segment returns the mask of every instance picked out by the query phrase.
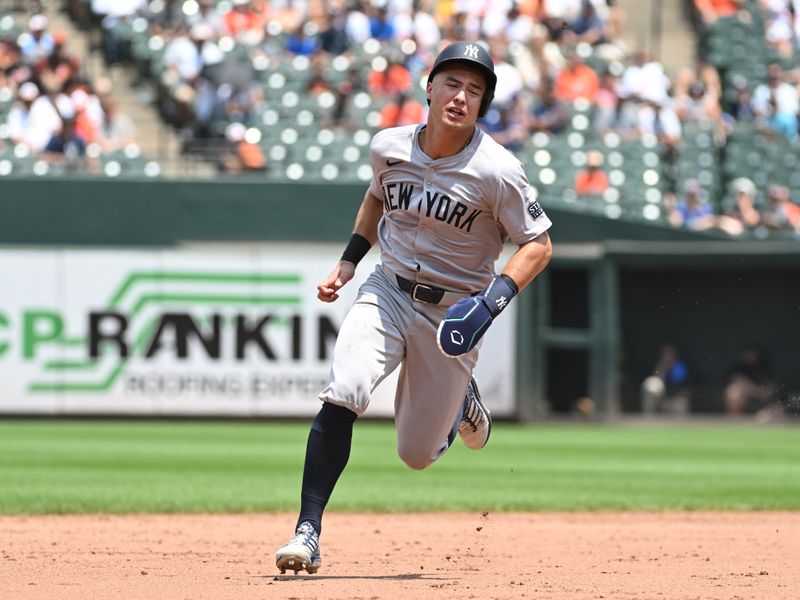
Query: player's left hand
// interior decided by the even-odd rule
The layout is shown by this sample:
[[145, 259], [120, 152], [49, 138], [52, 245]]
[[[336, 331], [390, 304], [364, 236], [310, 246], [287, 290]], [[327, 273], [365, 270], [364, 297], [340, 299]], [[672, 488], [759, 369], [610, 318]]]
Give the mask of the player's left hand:
[[455, 357], [465, 354], [473, 349], [488, 329], [494, 319], [508, 304], [518, 292], [517, 287], [510, 278], [502, 276], [495, 276], [491, 283], [478, 295], [461, 299], [449, 308], [439, 326], [437, 334], [437, 344], [444, 355]]

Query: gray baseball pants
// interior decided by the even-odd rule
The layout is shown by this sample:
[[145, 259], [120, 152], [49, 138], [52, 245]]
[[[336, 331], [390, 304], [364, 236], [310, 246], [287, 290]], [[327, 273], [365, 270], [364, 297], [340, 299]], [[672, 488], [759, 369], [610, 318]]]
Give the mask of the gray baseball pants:
[[461, 412], [468, 383], [477, 360], [479, 347], [458, 358], [450, 358], [441, 353], [436, 342], [437, 328], [448, 307], [459, 298], [457, 294], [447, 294], [443, 302], [435, 305], [413, 300], [411, 295], [399, 289], [395, 275], [379, 264], [360, 289], [356, 300], [343, 321], [337, 340], [328, 384], [319, 396], [321, 400], [346, 407], [360, 416], [368, 409], [371, 394], [377, 385], [402, 363], [395, 400], [395, 415], [398, 455], [411, 469], [423, 469], [440, 457], [448, 448], [448, 436]]

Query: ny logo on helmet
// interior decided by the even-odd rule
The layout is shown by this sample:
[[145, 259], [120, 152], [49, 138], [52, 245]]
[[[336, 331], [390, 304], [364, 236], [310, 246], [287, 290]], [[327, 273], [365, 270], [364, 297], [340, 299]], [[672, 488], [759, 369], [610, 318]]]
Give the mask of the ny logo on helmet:
[[476, 45], [470, 44], [465, 47], [464, 55], [470, 58], [477, 59], [478, 57], [479, 48]]

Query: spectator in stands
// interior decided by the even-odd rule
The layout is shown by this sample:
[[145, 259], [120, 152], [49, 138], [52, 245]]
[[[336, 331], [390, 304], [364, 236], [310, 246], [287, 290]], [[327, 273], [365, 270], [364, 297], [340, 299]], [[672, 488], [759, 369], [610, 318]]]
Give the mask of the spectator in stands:
[[178, 29], [184, 26], [187, 22], [185, 15], [182, 10], [183, 2], [178, 0], [163, 0], [159, 2], [150, 3], [145, 14], [150, 25], [154, 32], [167, 33]]
[[763, 221], [767, 228], [774, 231], [791, 231], [800, 232], [800, 206], [791, 202], [791, 193], [788, 187], [782, 185], [774, 184], [768, 187], [767, 200], [767, 207], [763, 214]]
[[715, 143], [720, 146], [724, 145], [726, 137], [730, 130], [723, 115], [720, 99], [722, 95], [722, 88], [716, 68], [700, 59], [692, 69], [687, 68], [679, 72], [675, 80], [674, 91], [674, 106], [676, 114], [682, 123], [710, 123], [714, 136]]
[[578, 15], [569, 21], [567, 29], [563, 32], [562, 37], [565, 44], [575, 44], [583, 42], [594, 45], [605, 41], [605, 26], [603, 21], [597, 12], [595, 6], [591, 0], [582, 0], [581, 9]]
[[[547, 28], [538, 22], [534, 27], [531, 40], [527, 48], [520, 52], [517, 58], [525, 60], [529, 56], [533, 67], [538, 72], [533, 75], [540, 81], [551, 80], [566, 64], [566, 59], [564, 55], [564, 49], [550, 38]], [[530, 76], [526, 76], [526, 81], [530, 82]]]
[[389, 57], [386, 68], [382, 70], [374, 70], [369, 73], [368, 78], [368, 89], [370, 94], [378, 98], [385, 97], [393, 97], [400, 93], [410, 93], [413, 85], [409, 71], [405, 66], [400, 56], [396, 55]]
[[103, 111], [103, 120], [99, 129], [98, 139], [101, 149], [104, 154], [108, 154], [124, 148], [134, 142], [134, 126], [132, 120], [124, 113], [118, 110], [116, 102], [110, 94], [100, 94], [101, 103]]
[[61, 130], [52, 136], [44, 150], [46, 156], [54, 162], [62, 159], [68, 162], [74, 162], [85, 154], [86, 146], [86, 141], [76, 131], [75, 126], [76, 124], [74, 111], [71, 105], [71, 101], [65, 98], [60, 104], [59, 112], [63, 123]]
[[719, 115], [719, 102], [718, 97], [710, 92], [704, 82], [699, 79], [694, 79], [685, 87], [676, 88], [674, 103], [675, 103], [675, 111], [678, 117], [682, 121], [693, 121], [714, 120], [718, 119]]
[[350, 113], [351, 105], [350, 101], [353, 94], [363, 89], [360, 74], [357, 68], [351, 68], [347, 76], [337, 87], [335, 93], [335, 101], [330, 114], [324, 121], [324, 126], [348, 129], [354, 129], [358, 124], [353, 123], [352, 118]]
[[258, 144], [247, 141], [246, 128], [242, 123], [231, 123], [225, 129], [225, 143], [220, 151], [218, 167], [220, 171], [230, 173], [253, 172], [263, 172], [266, 168], [266, 159], [262, 150]]
[[456, 9], [450, 16], [446, 22], [442, 22], [442, 37], [449, 40], [462, 39], [474, 39], [481, 37], [480, 30], [480, 19], [476, 14], [464, 9], [470, 8], [461, 3], [455, 2], [454, 5]]
[[527, 109], [521, 93], [510, 103], [503, 105], [493, 106], [479, 125], [497, 142], [513, 152], [520, 150], [529, 136], [528, 127], [529, 123], [526, 114]]
[[31, 81], [22, 84], [18, 90], [18, 102], [12, 107], [7, 119], [9, 138], [13, 144], [24, 144], [33, 152], [40, 152], [45, 148], [52, 137], [61, 130], [62, 126], [61, 118], [50, 100], [47, 96], [41, 96], [38, 87]]
[[731, 17], [737, 14], [746, 2], [746, 0], [694, 0], [694, 4], [699, 13], [704, 24], [709, 25], [721, 18]]
[[386, 105], [380, 112], [380, 125], [381, 129], [406, 125], [418, 124], [424, 121], [425, 113], [425, 109], [421, 103], [401, 91], [394, 100]]
[[233, 0], [232, 5], [232, 9], [223, 16], [223, 24], [226, 32], [235, 39], [244, 41], [251, 44], [260, 42], [264, 34], [264, 21], [263, 16], [251, 6], [250, 0]]
[[80, 68], [80, 64], [77, 58], [67, 55], [64, 51], [64, 46], [67, 40], [65, 32], [56, 32], [53, 36], [54, 44], [52, 52], [38, 61], [33, 68], [34, 76], [47, 88], [59, 92], [72, 86]]
[[[583, 0], [541, 0], [538, 11], [542, 21], [549, 31], [552, 39], [561, 41], [562, 36], [568, 32], [561, 26], [563, 22], [571, 23], [579, 19], [581, 15], [584, 5]], [[608, 11], [608, 3], [604, 0], [592, 0], [593, 8], [602, 10], [598, 14], [601, 19], [606, 19]]]
[[[536, 24], [533, 28], [531, 41], [523, 46], [515, 43], [514, 65], [523, 83], [523, 87], [535, 94], [537, 94], [544, 81], [550, 78], [549, 71], [557, 72], [553, 61], [546, 56], [545, 48], [551, 46], [546, 37], [546, 30], [543, 26]], [[558, 45], [552, 44], [553, 48], [561, 55]]]
[[508, 24], [508, 11], [512, 3], [508, 0], [494, 0], [496, 1], [481, 3], [474, 3], [470, 7], [468, 2], [461, 6], [468, 9], [474, 7], [476, 8], [470, 11], [470, 18], [475, 22], [475, 26], [479, 32], [478, 37], [485, 40], [492, 40], [505, 35]]
[[349, 38], [353, 44], [361, 44], [371, 37], [371, 27], [370, 20], [365, 11], [362, 1], [358, 0], [349, 4], [346, 10], [346, 30]]
[[304, 56], [310, 56], [314, 54], [318, 47], [318, 39], [314, 36], [307, 34], [307, 24], [297, 26], [287, 39], [286, 44], [286, 49], [292, 54]]
[[308, 93], [316, 95], [332, 89], [332, 84], [326, 73], [326, 61], [321, 53], [316, 53], [311, 59], [311, 73], [306, 83], [305, 89]]
[[768, 75], [767, 82], [757, 86], [753, 94], [753, 105], [759, 122], [764, 132], [783, 136], [792, 141], [796, 141], [798, 137], [798, 111], [800, 111], [800, 103], [797, 88], [783, 80], [783, 68], [777, 63], [771, 63], [768, 67]]
[[730, 235], [740, 235], [747, 231], [753, 231], [762, 226], [762, 217], [756, 206], [756, 188], [754, 183], [746, 177], [740, 177], [731, 182], [731, 191], [734, 198], [733, 206], [720, 218], [720, 227]]
[[98, 140], [99, 132], [103, 119], [103, 113], [99, 99], [93, 94], [89, 94], [84, 87], [79, 87], [72, 92], [69, 97], [72, 103], [71, 110], [73, 114], [72, 121], [72, 126], [79, 137], [86, 143], [92, 143]]
[[24, 81], [30, 77], [30, 70], [22, 64], [20, 51], [15, 41], [6, 39], [0, 39], [0, 87], [8, 87], [16, 90], [17, 81]]
[[601, 134], [616, 129], [618, 126], [620, 102], [617, 92], [618, 81], [616, 76], [611, 71], [607, 70], [600, 75], [597, 93], [595, 97], [595, 104], [596, 106], [593, 119], [593, 126], [594, 130]]
[[213, 29], [205, 23], [198, 23], [189, 30], [189, 35], [180, 34], [167, 45], [164, 52], [163, 61], [167, 70], [176, 73], [182, 81], [192, 84], [200, 77], [203, 67], [210, 64], [215, 64], [221, 61], [223, 57], [222, 53], [213, 41], [214, 33]]
[[121, 48], [113, 31], [119, 21], [129, 18], [147, 9], [147, 0], [91, 0], [91, 10], [101, 22], [103, 33], [103, 45], [106, 63], [110, 65], [118, 64], [122, 58]]
[[48, 22], [47, 17], [41, 14], [37, 14], [30, 18], [28, 24], [28, 32], [20, 36], [18, 43], [22, 53], [25, 62], [32, 65], [45, 58], [50, 55], [54, 48], [55, 42], [52, 35], [47, 32]]
[[[230, 87], [231, 91], [230, 95], [224, 100], [222, 109], [225, 120], [241, 122], [249, 126], [255, 126], [258, 120], [268, 107], [263, 88], [255, 82], [251, 84], [240, 87]], [[218, 96], [225, 98], [219, 91]]]
[[706, 201], [705, 194], [698, 179], [689, 179], [684, 183], [683, 198], [674, 206], [667, 210], [667, 218], [672, 227], [681, 227], [694, 230], [704, 230], [717, 226], [717, 220], [710, 205]]
[[190, 28], [197, 24], [204, 24], [212, 29], [214, 38], [219, 38], [226, 30], [226, 26], [223, 20], [223, 16], [219, 13], [216, 7], [216, 0], [198, 0], [198, 10], [195, 14], [185, 15], [186, 25]]
[[527, 45], [533, 37], [536, 23], [532, 16], [521, 12], [520, 7], [520, 3], [514, 2], [507, 13], [507, 25], [505, 29], [505, 33], [506, 39], [510, 42], [517, 42]]
[[608, 188], [609, 184], [607, 174], [602, 170], [603, 158], [603, 154], [596, 150], [591, 150], [586, 155], [586, 165], [577, 171], [575, 178], [574, 187], [575, 191], [578, 196], [599, 196]]
[[622, 100], [636, 102], [647, 96], [652, 97], [664, 98], [668, 96], [670, 84], [670, 80], [664, 72], [663, 66], [656, 61], [651, 60], [650, 56], [646, 49], [639, 49], [634, 56], [634, 62], [624, 70], [619, 87], [619, 95]]
[[661, 349], [652, 374], [643, 381], [641, 393], [642, 412], [650, 415], [661, 412], [675, 414], [685, 414], [689, 413], [691, 393], [688, 368], [685, 361], [681, 358], [676, 347], [672, 344], [665, 344]]
[[680, 143], [682, 131], [680, 121], [677, 115], [670, 105], [668, 96], [660, 96], [656, 93], [645, 92], [638, 107], [636, 128], [641, 136], [651, 135], [656, 137], [661, 144], [665, 146], [668, 152], [674, 151]]
[[756, 112], [752, 103], [752, 94], [749, 88], [747, 80], [741, 76], [733, 77], [732, 85], [734, 92], [733, 98], [725, 104], [723, 117], [725, 120], [727, 129], [732, 130], [735, 126], [735, 122], [748, 122], [755, 121], [757, 117]]
[[267, 14], [269, 22], [275, 22], [281, 27], [283, 31], [292, 31], [309, 19], [306, 18], [309, 5], [305, 2], [291, 2], [285, 1], [268, 3], [266, 0], [251, 0], [251, 4], [264, 16], [266, 21]]
[[386, 5], [376, 7], [373, 6], [373, 13], [369, 20], [370, 26], [371, 37], [380, 41], [390, 41], [394, 39], [395, 35], [395, 28], [393, 23], [388, 14], [388, 9]]
[[560, 101], [571, 102], [579, 98], [594, 101], [599, 87], [599, 80], [595, 71], [586, 65], [578, 52], [573, 49], [566, 67], [558, 73], [555, 80], [554, 93]]
[[394, 20], [396, 40], [414, 39], [421, 47], [428, 49], [434, 49], [441, 40], [441, 32], [434, 16], [430, 13], [423, 9], [423, 2], [420, 0], [413, 0], [410, 12], [402, 12], [395, 16]]
[[519, 94], [523, 87], [523, 82], [519, 70], [508, 62], [508, 47], [504, 40], [500, 39], [495, 39], [490, 42], [490, 51], [494, 64], [494, 70], [497, 77], [497, 83], [493, 103], [497, 105], [507, 105]]
[[324, 24], [319, 35], [319, 46], [321, 50], [333, 56], [337, 56], [347, 51], [350, 47], [350, 40], [347, 34], [346, 25], [347, 23], [345, 14], [337, 8], [331, 7], [325, 13]]
[[770, 367], [764, 357], [760, 347], [756, 344], [750, 343], [742, 349], [739, 361], [731, 367], [728, 373], [726, 386], [724, 392], [725, 408], [729, 414], [755, 414], [766, 415], [775, 409], [778, 388]]
[[542, 86], [540, 93], [539, 98], [534, 101], [529, 120], [528, 126], [531, 133], [544, 132], [551, 134], [557, 134], [564, 130], [567, 124], [569, 117], [566, 105], [555, 96], [554, 89], [551, 84], [547, 83]]
[[787, 0], [779, 0], [776, 2], [765, 2], [764, 10], [765, 22], [764, 26], [765, 30], [764, 40], [767, 46], [773, 48], [778, 54], [784, 58], [791, 58], [794, 50], [794, 30], [793, 25], [794, 17], [790, 8], [791, 0], [787, 4]]
[[162, 109], [169, 120], [173, 122], [181, 131], [184, 141], [188, 141], [194, 134], [207, 135], [210, 119], [213, 117], [217, 102], [215, 86], [201, 76], [205, 67], [218, 64], [223, 60], [224, 55], [213, 41], [213, 29], [207, 24], [199, 23], [191, 27], [188, 37], [180, 34], [168, 44], [165, 50], [163, 59], [166, 70], [162, 77], [162, 81], [168, 83], [167, 97], [162, 104]]

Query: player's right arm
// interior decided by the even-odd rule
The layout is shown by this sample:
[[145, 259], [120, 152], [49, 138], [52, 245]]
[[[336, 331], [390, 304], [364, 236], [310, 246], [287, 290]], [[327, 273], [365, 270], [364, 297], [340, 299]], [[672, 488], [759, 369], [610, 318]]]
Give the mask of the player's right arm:
[[378, 224], [383, 214], [383, 200], [374, 195], [369, 189], [365, 195], [356, 217], [353, 233], [360, 235], [365, 238], [373, 245], [378, 240]]
[[[360, 236], [365, 242], [355, 242], [362, 244], [362, 249], [374, 245], [378, 237], [378, 224], [383, 213], [383, 201], [371, 193], [367, 191], [357, 214], [353, 231], [353, 236]], [[339, 260], [325, 280], [318, 284], [318, 299], [324, 302], [332, 302], [338, 299], [338, 290], [354, 277], [357, 259], [348, 260], [345, 258], [352, 249], [353, 237], [343, 257]], [[355, 253], [360, 254], [357, 248]]]

